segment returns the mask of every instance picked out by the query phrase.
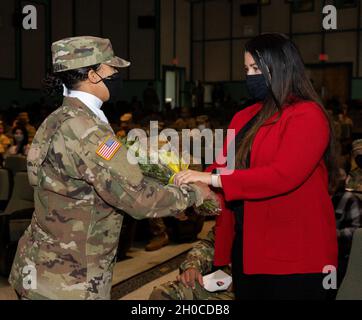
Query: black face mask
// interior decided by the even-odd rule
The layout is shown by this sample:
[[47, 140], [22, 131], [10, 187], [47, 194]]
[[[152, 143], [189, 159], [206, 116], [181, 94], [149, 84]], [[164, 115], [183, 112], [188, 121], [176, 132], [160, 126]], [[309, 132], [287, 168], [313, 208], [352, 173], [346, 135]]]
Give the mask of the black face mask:
[[108, 101], [109, 102], [116, 102], [121, 99], [122, 78], [119, 72], [118, 72], [106, 78], [103, 78], [100, 76], [103, 82], [107, 88], [109, 92], [110, 97]]
[[247, 89], [252, 98], [258, 101], [264, 101], [268, 94], [268, 88], [263, 74], [258, 74], [256, 75], [247, 75], [246, 78], [246, 83]]

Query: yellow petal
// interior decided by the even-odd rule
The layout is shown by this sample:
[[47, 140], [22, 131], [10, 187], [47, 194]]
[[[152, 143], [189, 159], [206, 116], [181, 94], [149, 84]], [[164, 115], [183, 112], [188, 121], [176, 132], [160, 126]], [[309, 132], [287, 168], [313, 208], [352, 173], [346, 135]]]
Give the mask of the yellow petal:
[[174, 174], [170, 177], [169, 181], [169, 184], [174, 184], [174, 179], [176, 174]]

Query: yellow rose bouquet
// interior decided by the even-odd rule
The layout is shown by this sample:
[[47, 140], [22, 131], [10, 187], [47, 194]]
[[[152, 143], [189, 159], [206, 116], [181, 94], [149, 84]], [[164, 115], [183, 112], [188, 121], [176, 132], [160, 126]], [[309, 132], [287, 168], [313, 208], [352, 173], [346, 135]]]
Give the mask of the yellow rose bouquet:
[[[133, 152], [133, 154], [137, 159], [138, 164], [144, 175], [155, 179], [164, 185], [173, 184], [174, 177], [179, 171], [188, 170], [189, 164], [184, 161], [183, 157], [179, 157], [176, 152], [172, 151], [172, 148], [166, 148], [158, 149], [154, 151], [149, 148], [142, 148], [142, 145], [139, 140], [134, 140], [128, 141], [127, 138], [122, 138], [122, 143], [125, 147]], [[206, 199], [201, 206], [195, 207], [195, 210], [198, 214], [206, 216], [214, 216], [219, 214], [221, 210], [220, 205], [216, 198], [212, 199]]]

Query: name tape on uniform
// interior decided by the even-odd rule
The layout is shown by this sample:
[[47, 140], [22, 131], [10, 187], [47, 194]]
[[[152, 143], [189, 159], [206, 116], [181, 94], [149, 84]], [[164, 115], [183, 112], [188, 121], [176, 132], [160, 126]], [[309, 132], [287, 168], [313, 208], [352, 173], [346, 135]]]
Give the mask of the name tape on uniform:
[[96, 154], [103, 158], [104, 160], [108, 160], [108, 161], [112, 159], [121, 146], [121, 144], [117, 139], [110, 136], [106, 138], [106, 139], [99, 147], [96, 152]]

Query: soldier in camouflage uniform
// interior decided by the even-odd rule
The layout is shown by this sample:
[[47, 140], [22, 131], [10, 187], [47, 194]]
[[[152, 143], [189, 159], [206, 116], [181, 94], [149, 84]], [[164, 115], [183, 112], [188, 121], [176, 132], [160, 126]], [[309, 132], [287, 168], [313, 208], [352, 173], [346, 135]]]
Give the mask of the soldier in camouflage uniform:
[[352, 144], [352, 157], [354, 160], [356, 164], [356, 168], [350, 171], [348, 179], [347, 177], [346, 187], [346, 190], [349, 191], [356, 193], [362, 201], [362, 139], [358, 139], [360, 140], [355, 140]]
[[344, 277], [347, 269], [352, 243], [354, 233], [357, 229], [362, 227], [362, 139], [358, 140], [355, 140], [352, 145], [352, 157], [356, 165], [354, 169], [350, 171], [344, 187], [340, 192], [336, 192], [333, 197], [333, 201], [335, 205], [336, 222], [338, 239], [338, 253], [339, 257], [338, 266], [338, 283], [340, 283]]
[[[226, 291], [210, 292], [203, 288], [196, 278], [192, 289], [192, 285], [187, 287], [179, 280], [168, 282], [166, 283], [154, 288], [149, 298], [151, 300], [234, 300], [234, 295], [230, 288]], [[215, 234], [213, 228], [207, 235], [206, 239], [199, 241], [188, 254], [185, 261], [181, 264], [180, 268], [181, 278], [183, 273], [187, 272], [193, 269], [198, 274], [205, 275], [213, 271], [214, 249]], [[231, 271], [230, 267], [224, 267], [223, 271], [231, 275]]]
[[[44, 121], [35, 135], [27, 160], [29, 181], [34, 188], [35, 211], [30, 225], [19, 242], [9, 281], [20, 296], [26, 299], [109, 299], [116, 251], [124, 212], [137, 219], [176, 215], [194, 204], [200, 205], [206, 192], [202, 186], [163, 186], [143, 176], [138, 165], [133, 165], [128, 161], [126, 149], [116, 138], [110, 125], [93, 112], [91, 108], [79, 99], [71, 96], [64, 98], [63, 104]], [[130, 65], [125, 60], [115, 57], [109, 40], [92, 37], [76, 37], [62, 40], [52, 44], [54, 72], [62, 72], [99, 64], [104, 70], [114, 70]], [[94, 85], [102, 85], [102, 92], [108, 88], [104, 83], [91, 81], [96, 74], [89, 72], [86, 79]], [[112, 95], [108, 89], [104, 102]], [[29, 266], [37, 272], [29, 274]], [[112, 76], [102, 77], [96, 73], [103, 80]]]

